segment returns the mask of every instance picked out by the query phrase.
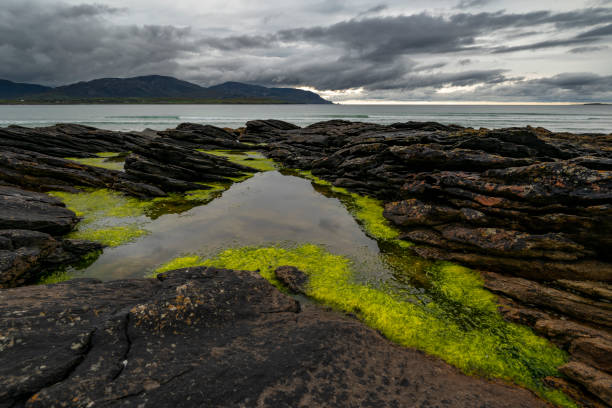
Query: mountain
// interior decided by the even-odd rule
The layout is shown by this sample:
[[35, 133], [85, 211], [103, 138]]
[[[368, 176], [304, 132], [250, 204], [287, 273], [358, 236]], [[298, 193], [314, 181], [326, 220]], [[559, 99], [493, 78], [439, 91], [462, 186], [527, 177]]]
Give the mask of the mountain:
[[19, 83], [14, 82], [0, 79], [0, 99], [13, 99], [25, 96], [39, 94], [49, 91], [51, 88], [35, 84]]
[[207, 88], [199, 85], [167, 76], [152, 75], [129, 78], [105, 78], [71, 84], [54, 88], [43, 87], [38, 85], [18, 84], [30, 87], [20, 89], [6, 87], [7, 91], [1, 85], [4, 81], [0, 82], [0, 100], [9, 100], [22, 99], [26, 103], [103, 103], [118, 102], [141, 103], [149, 102], [158, 103], [166, 102], [171, 103], [278, 103], [323, 104], [331, 103], [313, 92], [290, 88], [272, 88], [235, 82], [228, 82]]
[[206, 88], [212, 97], [241, 98], [266, 98], [277, 99], [292, 103], [308, 103], [312, 104], [329, 103], [314, 92], [291, 88], [267, 88], [262, 86], [252, 85], [236, 82], [227, 82], [222, 84]]
[[55, 88], [52, 92], [53, 94], [75, 98], [167, 98], [196, 97], [200, 95], [203, 88], [195, 84], [166, 76], [152, 75], [130, 78], [106, 78], [72, 84]]

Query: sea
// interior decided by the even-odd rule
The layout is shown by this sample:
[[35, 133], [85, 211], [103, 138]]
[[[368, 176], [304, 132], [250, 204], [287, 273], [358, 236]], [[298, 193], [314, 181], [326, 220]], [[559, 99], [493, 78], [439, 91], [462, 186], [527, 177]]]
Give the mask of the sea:
[[612, 133], [612, 105], [512, 105], [359, 105], [148, 105], [123, 105], [0, 105], [0, 128], [11, 124], [31, 127], [45, 126], [59, 123], [77, 123], [112, 130], [130, 131], [148, 129], [160, 130], [175, 127], [178, 123], [189, 122], [236, 128], [244, 126], [247, 121], [257, 119], [277, 119], [304, 126], [321, 121], [338, 119], [386, 124], [411, 121], [433, 121], [476, 128], [494, 128], [531, 126], [544, 128], [558, 132], [589, 133]]

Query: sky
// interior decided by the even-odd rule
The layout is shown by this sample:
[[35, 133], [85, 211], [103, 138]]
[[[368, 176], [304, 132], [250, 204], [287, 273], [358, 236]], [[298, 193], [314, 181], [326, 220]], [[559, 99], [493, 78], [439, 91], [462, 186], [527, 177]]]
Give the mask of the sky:
[[104, 77], [127, 77], [155, 74], [172, 76], [206, 86], [232, 81], [279, 87], [298, 87], [312, 90], [333, 101], [342, 103], [479, 102], [511, 103], [524, 102], [612, 102], [612, 0], [400, 0], [396, 1], [284, 0], [99, 0], [92, 2], [77, 0], [0, 0], [0, 78], [53, 86]]

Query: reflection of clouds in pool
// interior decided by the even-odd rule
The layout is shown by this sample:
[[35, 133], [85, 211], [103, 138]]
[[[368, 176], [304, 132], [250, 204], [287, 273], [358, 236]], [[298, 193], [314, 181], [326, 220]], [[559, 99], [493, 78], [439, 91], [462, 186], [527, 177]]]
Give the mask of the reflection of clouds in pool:
[[369, 264], [375, 263], [384, 269], [378, 258], [378, 247], [376, 242], [366, 236], [353, 218], [337, 199], [323, 196], [314, 190], [310, 181], [300, 178], [282, 175], [276, 171], [257, 174], [243, 182], [235, 184], [220, 197], [205, 205], [194, 208], [182, 214], [168, 214], [151, 221], [147, 226], [150, 234], [128, 245], [107, 249], [97, 261], [79, 275], [107, 279], [144, 276], [157, 266], [178, 256], [191, 253], [202, 253], [211, 254], [212, 249], [217, 251], [230, 247], [277, 244], [284, 241], [286, 245], [314, 243], [324, 246], [333, 252], [343, 254], [365, 265], [367, 257]]

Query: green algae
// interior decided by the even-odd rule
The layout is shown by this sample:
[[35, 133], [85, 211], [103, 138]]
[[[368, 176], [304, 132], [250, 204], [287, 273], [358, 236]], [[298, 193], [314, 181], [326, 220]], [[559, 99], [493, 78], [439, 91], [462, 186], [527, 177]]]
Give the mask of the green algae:
[[186, 255], [188, 256], [178, 257], [162, 265], [155, 270], [152, 276], [156, 276], [157, 274], [177, 269], [185, 268], [189, 267], [202, 266], [205, 260], [197, 255]]
[[106, 246], [113, 247], [125, 244], [134, 241], [138, 238], [148, 234], [147, 230], [140, 228], [136, 225], [123, 225], [104, 228], [86, 228], [77, 230], [70, 234], [71, 238], [88, 240], [101, 243]]
[[131, 242], [148, 233], [142, 226], [146, 221], [145, 213], [149, 207], [149, 203], [111, 190], [99, 189], [97, 190], [87, 190], [79, 193], [55, 192], [48, 193], [62, 200], [68, 208], [75, 212], [77, 216], [82, 218], [74, 231], [69, 234], [69, 238], [83, 239], [98, 242], [107, 246], [116, 246]]
[[112, 152], [101, 152], [95, 154], [99, 157], [93, 158], [76, 158], [68, 157], [65, 159], [69, 160], [74, 161], [81, 164], [113, 170], [122, 171], [124, 170], [124, 157], [122, 153]]
[[266, 158], [259, 152], [255, 151], [246, 151], [224, 150], [209, 150], [197, 149], [198, 151], [209, 154], [226, 158], [230, 161], [234, 163], [250, 167], [263, 172], [277, 170], [277, 165], [273, 160]]
[[76, 262], [69, 265], [65, 265], [58, 269], [44, 276], [38, 280], [37, 284], [53, 284], [62, 282], [74, 278], [77, 270], [83, 269], [94, 263], [103, 252], [100, 250], [96, 250], [88, 253]]
[[308, 244], [292, 249], [273, 247], [249, 247], [225, 250], [212, 259], [204, 259], [195, 255], [178, 258], [160, 267], [156, 273], [181, 267], [206, 266], [258, 271], [266, 279], [278, 287], [282, 286], [274, 276], [274, 270], [281, 265], [291, 265], [299, 268], [310, 277], [305, 293], [314, 300], [337, 310], [353, 313], [366, 324], [378, 330], [392, 341], [404, 346], [414, 347], [441, 358], [467, 373], [514, 382], [530, 389], [558, 405], [568, 407], [576, 406], [562, 392], [545, 387], [543, 380], [546, 376], [558, 376], [557, 367], [566, 362], [566, 354], [525, 327], [506, 322], [498, 313], [494, 295], [484, 289], [481, 277], [470, 269], [447, 263], [424, 262], [423, 266], [430, 282], [424, 297], [407, 297], [386, 288], [378, 288], [354, 282], [353, 266], [350, 260], [342, 256], [332, 254], [315, 245]]

